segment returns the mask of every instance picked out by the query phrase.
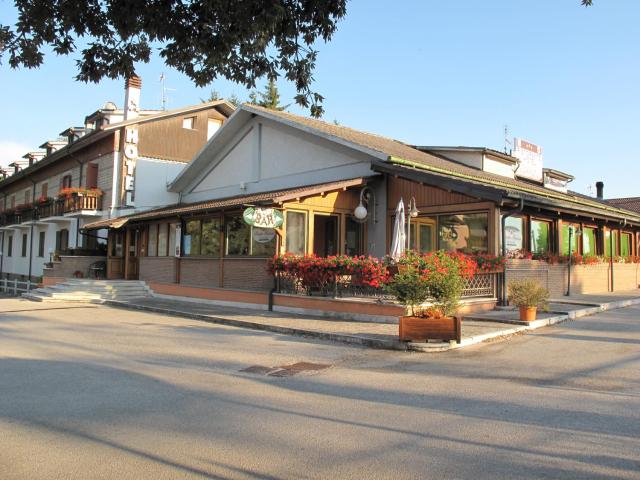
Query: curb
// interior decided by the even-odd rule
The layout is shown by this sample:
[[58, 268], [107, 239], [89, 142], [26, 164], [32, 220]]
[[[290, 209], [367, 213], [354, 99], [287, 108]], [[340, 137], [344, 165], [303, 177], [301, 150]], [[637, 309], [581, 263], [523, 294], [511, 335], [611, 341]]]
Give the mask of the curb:
[[209, 315], [151, 306], [130, 304], [126, 302], [108, 299], [89, 302], [102, 304], [119, 308], [160, 313], [167, 315], [204, 321], [210, 323], [270, 332], [324, 340], [379, 349], [420, 352], [425, 353], [438, 353], [487, 342], [494, 339], [506, 339], [511, 336], [606, 311], [640, 304], [640, 297], [638, 298], [609, 302], [576, 310], [563, 314], [534, 321], [527, 324], [479, 335], [463, 338], [461, 342], [439, 343], [421, 343], [379, 340], [350, 335], [322, 332], [289, 327], [284, 327], [241, 320], [237, 320]]

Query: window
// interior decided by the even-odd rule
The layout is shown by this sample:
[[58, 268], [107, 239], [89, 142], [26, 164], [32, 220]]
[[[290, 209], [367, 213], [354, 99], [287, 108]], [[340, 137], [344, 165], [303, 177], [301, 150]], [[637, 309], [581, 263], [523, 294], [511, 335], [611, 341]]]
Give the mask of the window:
[[148, 237], [147, 256], [157, 256], [157, 246], [158, 224], [150, 224], [148, 232]]
[[200, 255], [201, 231], [201, 224], [200, 220], [193, 220], [185, 222], [185, 232], [183, 238], [184, 251], [184, 255]]
[[15, 195], [14, 195], [10, 197], [10, 207], [8, 207], [12, 209], [15, 208]]
[[182, 125], [183, 129], [194, 129], [195, 127], [195, 121], [196, 117], [185, 117], [187, 118], [183, 118]]
[[12, 256], [12, 250], [13, 236], [9, 235], [11, 236], [8, 236], [7, 249], [7, 256], [10, 257]]
[[339, 227], [338, 216], [334, 215], [326, 215], [314, 214], [313, 218], [314, 224], [313, 250], [315, 255], [322, 257], [332, 256], [338, 254], [339, 238]]
[[613, 231], [613, 245], [611, 240], [612, 239], [611, 230], [607, 230], [605, 233], [605, 250], [604, 255], [608, 257], [612, 256], [611, 255], [612, 247], [613, 246], [613, 255], [614, 257], [618, 255], [618, 231]]
[[87, 167], [86, 176], [86, 188], [98, 188], [98, 169], [99, 167], [97, 163], [89, 163], [85, 166]]
[[253, 256], [271, 256], [275, 254], [276, 238], [275, 231], [271, 229], [254, 228], [245, 223], [242, 216], [236, 216], [226, 217], [225, 222], [226, 237], [225, 246], [225, 254], [230, 255]]
[[305, 212], [287, 211], [286, 214], [286, 219], [285, 246], [286, 252], [296, 254], [304, 254], [306, 251], [307, 229], [307, 216]]
[[22, 242], [21, 255], [22, 257], [26, 257], [27, 255], [27, 250], [28, 236], [26, 233], [22, 235]]
[[582, 235], [582, 255], [596, 255], [597, 251], [596, 242], [596, 228], [590, 227], [584, 227]]
[[123, 231], [110, 231], [111, 239], [111, 248], [110, 257], [116, 257], [121, 258], [123, 255], [124, 233]]
[[38, 255], [38, 257], [44, 257], [45, 250], [45, 246], [46, 232], [44, 231], [40, 231], [39, 234]]
[[56, 232], [56, 251], [63, 251], [68, 249], [68, 244], [69, 232], [67, 229], [63, 229]]
[[420, 218], [411, 220], [410, 241], [410, 249], [415, 250], [421, 253], [427, 253], [435, 250], [435, 226], [436, 220], [422, 217]]
[[209, 118], [208, 120], [207, 127], [207, 140], [211, 138], [220, 127], [222, 122], [219, 120]]
[[32, 202], [31, 190], [27, 189], [24, 194], [24, 200], [23, 204], [26, 205], [31, 204]]
[[472, 214], [449, 215], [439, 217], [439, 248], [449, 251], [456, 251], [464, 253], [488, 253], [488, 213], [470, 213]]
[[201, 254], [209, 256], [220, 256], [220, 221], [219, 217], [214, 219], [204, 220], [202, 223], [202, 239]]
[[363, 244], [363, 233], [364, 227], [362, 223], [358, 223], [351, 217], [346, 217], [345, 242], [345, 254], [347, 255], [354, 256], [363, 255], [364, 251]]
[[43, 182], [41, 186], [41, 197], [47, 198], [48, 196], [48, 184], [47, 182]]
[[510, 216], [505, 219], [504, 239], [505, 247], [508, 252], [510, 251], [523, 250], [525, 246], [524, 243], [524, 220], [522, 217]]
[[158, 225], [157, 250], [157, 256], [167, 256], [168, 252], [167, 247], [168, 249], [168, 224], [165, 223]]
[[169, 224], [169, 247], [170, 251], [169, 254], [171, 255], [175, 255], [176, 235], [176, 224]]
[[62, 189], [66, 188], [70, 188], [72, 184], [72, 176], [70, 175], [66, 175], [62, 177], [61, 182], [61, 187]]
[[561, 247], [561, 255], [567, 255], [579, 252], [579, 243], [578, 241], [579, 237], [577, 233], [579, 230], [579, 226], [563, 223], [561, 231], [562, 240]]
[[531, 220], [530, 232], [531, 252], [535, 254], [543, 254], [550, 251], [550, 238], [551, 226], [550, 222], [535, 220]]
[[631, 248], [632, 242], [632, 238], [630, 233], [622, 233], [621, 237], [620, 254], [623, 257], [628, 257], [630, 256], [632, 252]]

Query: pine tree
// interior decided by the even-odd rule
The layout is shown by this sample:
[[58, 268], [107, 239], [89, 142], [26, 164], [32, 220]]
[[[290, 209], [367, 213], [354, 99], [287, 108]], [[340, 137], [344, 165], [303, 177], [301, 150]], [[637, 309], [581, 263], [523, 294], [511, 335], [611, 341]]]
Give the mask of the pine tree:
[[273, 110], [282, 111], [286, 109], [289, 105], [281, 106], [280, 104], [280, 96], [275, 79], [270, 79], [263, 92], [251, 92], [249, 96], [249, 103]]

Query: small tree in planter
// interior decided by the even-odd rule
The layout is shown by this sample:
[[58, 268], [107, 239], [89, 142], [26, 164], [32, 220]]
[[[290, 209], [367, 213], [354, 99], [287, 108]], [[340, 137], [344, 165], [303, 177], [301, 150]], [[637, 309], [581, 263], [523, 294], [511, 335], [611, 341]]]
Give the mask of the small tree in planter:
[[541, 307], [546, 310], [548, 308], [547, 304], [549, 296], [548, 290], [535, 280], [531, 279], [524, 279], [520, 280], [516, 280], [510, 283], [508, 288], [509, 292], [509, 302], [519, 307], [520, 313], [520, 320], [529, 322], [536, 319], [537, 308]]
[[[399, 273], [387, 284], [386, 289], [408, 307], [410, 316], [400, 317], [400, 340], [425, 340], [429, 338], [460, 341], [461, 331], [461, 320], [456, 316], [461, 296], [467, 279], [472, 278], [478, 266], [474, 260], [464, 255], [442, 251], [421, 255], [410, 253], [398, 262], [402, 267]], [[432, 300], [432, 307], [418, 312], [416, 307], [428, 299]]]

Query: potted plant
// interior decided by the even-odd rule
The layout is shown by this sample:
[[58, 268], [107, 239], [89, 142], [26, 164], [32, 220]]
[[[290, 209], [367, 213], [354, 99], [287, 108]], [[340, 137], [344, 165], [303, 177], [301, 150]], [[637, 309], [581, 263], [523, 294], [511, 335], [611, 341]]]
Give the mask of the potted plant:
[[547, 289], [543, 287], [540, 283], [533, 279], [523, 279], [521, 280], [516, 280], [510, 283], [508, 288], [509, 292], [509, 302], [519, 307], [520, 314], [520, 320], [528, 322], [535, 321], [538, 307], [547, 308], [549, 293]]
[[[411, 254], [399, 263], [405, 267], [385, 285], [386, 290], [407, 307], [408, 315], [399, 318], [399, 332], [400, 340], [425, 340], [432, 339], [461, 341], [461, 319], [456, 315], [466, 279], [472, 277], [476, 268], [476, 263], [468, 257], [458, 254], [439, 251], [421, 255]], [[426, 310], [419, 307], [428, 300], [432, 303]]]

